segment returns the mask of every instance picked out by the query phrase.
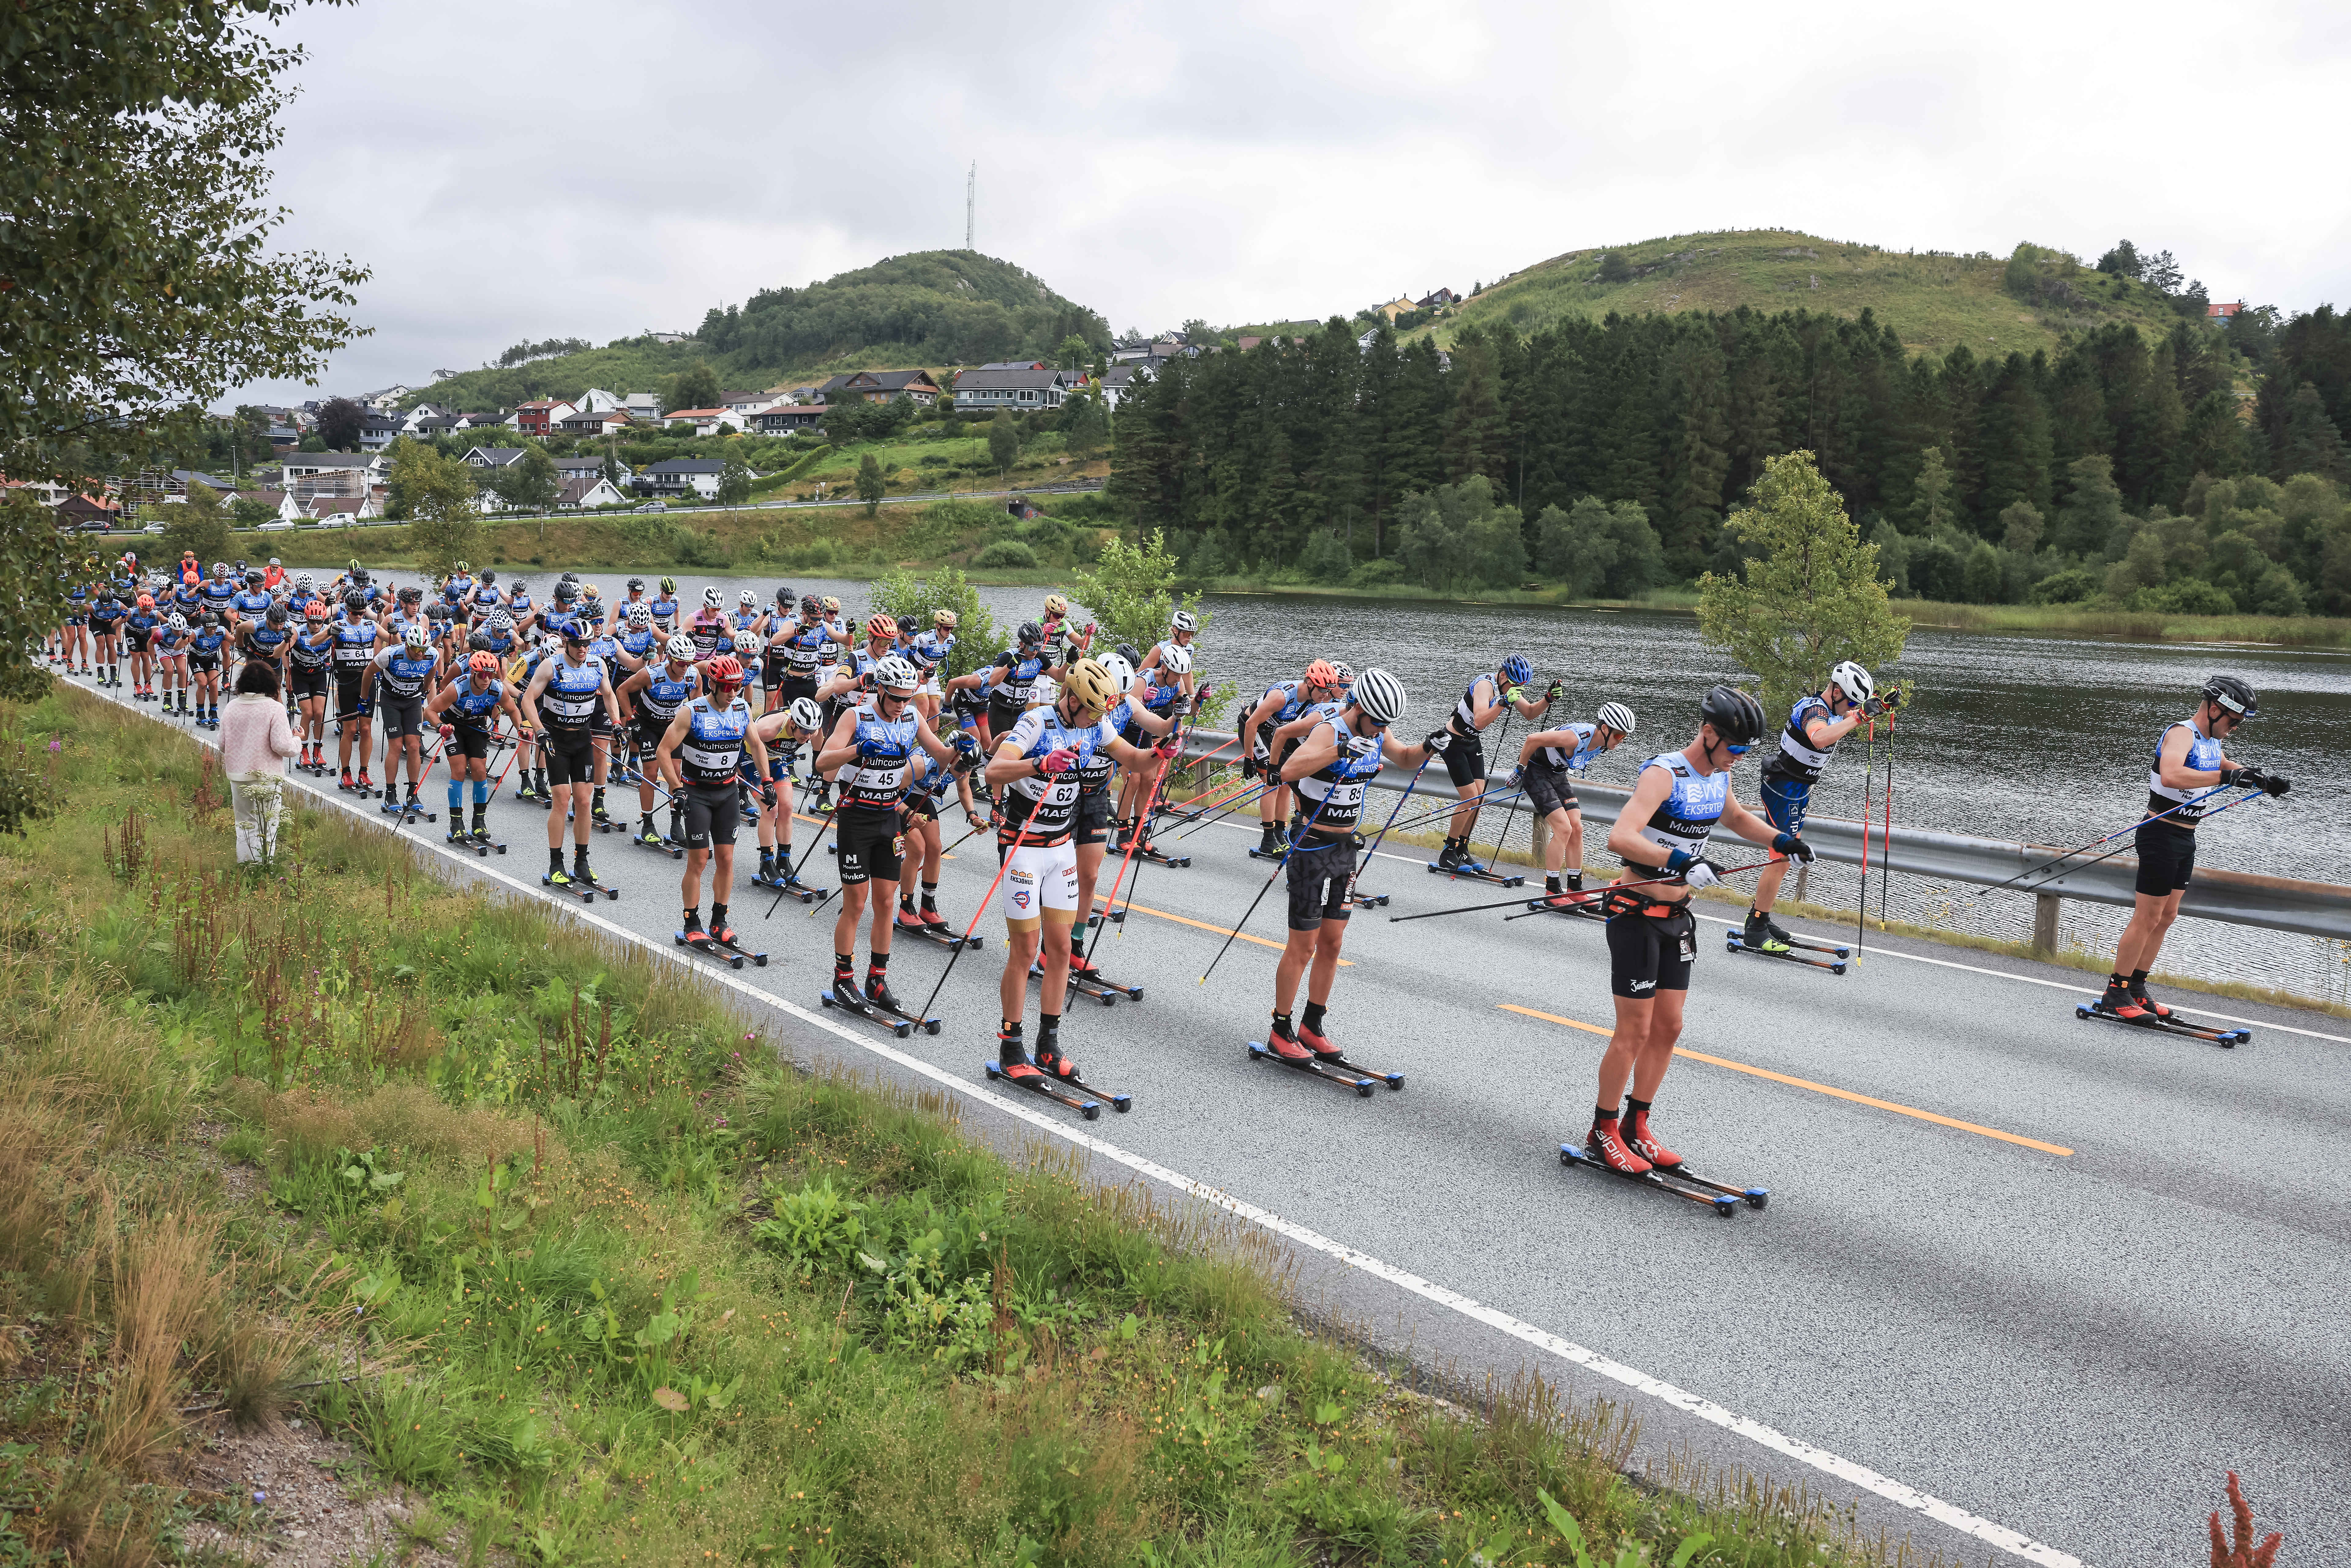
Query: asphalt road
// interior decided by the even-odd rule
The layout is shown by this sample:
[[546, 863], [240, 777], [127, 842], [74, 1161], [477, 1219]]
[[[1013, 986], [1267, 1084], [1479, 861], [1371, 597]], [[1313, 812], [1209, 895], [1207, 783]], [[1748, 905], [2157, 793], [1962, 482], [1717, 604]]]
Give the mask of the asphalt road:
[[[2296, 1564], [2351, 1564], [2345, 1410], [2351, 1410], [2351, 1228], [2338, 1163], [2351, 1120], [2351, 1030], [2324, 1016], [2223, 1001], [2255, 1034], [2236, 1051], [2074, 1019], [2084, 976], [1970, 951], [1896, 941], [1842, 977], [1722, 950], [1722, 921], [1706, 919], [1679, 1061], [1658, 1100], [1657, 1127], [1698, 1169], [1771, 1189], [1771, 1207], [1729, 1219], [1592, 1173], [1562, 1169], [1556, 1147], [1585, 1128], [1611, 1006], [1598, 925], [1485, 914], [1390, 925], [1387, 916], [1508, 895], [1426, 874], [1418, 857], [1378, 859], [1363, 883], [1395, 902], [1354, 917], [1329, 1029], [1362, 1061], [1406, 1075], [1406, 1088], [1364, 1100], [1244, 1058], [1243, 1041], [1262, 1037], [1283, 906], [1276, 886], [1208, 984], [1197, 978], [1270, 868], [1245, 857], [1250, 830], [1214, 825], [1184, 842], [1191, 868], [1142, 867], [1131, 916], [1101, 942], [1097, 961], [1140, 1002], [1071, 1002], [1063, 1041], [1094, 1082], [1132, 1092], [1136, 1108], [1082, 1128], [1129, 1157], [1196, 1180], [1514, 1320], [1591, 1350], [1786, 1436], [1777, 1454], [1712, 1428], [1713, 1452], [1838, 1496], [1834, 1480], [1785, 1458], [1790, 1438], [1955, 1505], [1983, 1525], [1970, 1537], [1862, 1494], [1862, 1518], [1976, 1562], [2002, 1527], [2040, 1561], [2148, 1565], [2189, 1561], [2232, 1467]], [[942, 1034], [894, 1041], [852, 1019], [848, 1033], [963, 1083], [985, 1113], [977, 1067], [992, 1047], [1002, 925], [989, 917], [941, 997]], [[733, 916], [772, 963], [720, 979], [812, 1012], [830, 971], [831, 918], [788, 900], [766, 920], [747, 826]], [[678, 862], [598, 834], [595, 864], [623, 894], [591, 913], [664, 946], [679, 919]], [[501, 798], [490, 815], [512, 850], [484, 866], [532, 885], [546, 865], [543, 810]], [[1421, 1295], [1416, 1354], [1442, 1358], [1477, 1343], [1488, 1328]], [[949, 864], [940, 902], [965, 923], [996, 868], [980, 837]], [[902, 939], [892, 980], [910, 1006], [932, 988], [946, 953]], [[785, 1017], [786, 1040], [839, 1053], [841, 1030]], [[1666, 1433], [1695, 1426], [1662, 1401], [1633, 1404]], [[1023, 1108], [1077, 1126], [1076, 1118], [1025, 1094]], [[830, 857], [817, 851], [809, 880], [831, 885]]]

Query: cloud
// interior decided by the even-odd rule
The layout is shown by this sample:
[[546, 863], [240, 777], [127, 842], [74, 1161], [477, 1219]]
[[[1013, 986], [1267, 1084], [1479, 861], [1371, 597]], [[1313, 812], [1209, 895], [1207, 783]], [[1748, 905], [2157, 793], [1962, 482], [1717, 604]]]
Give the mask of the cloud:
[[2292, 149], [2323, 156], [2351, 64], [2351, 29], [2331, 7], [2239, 7], [2220, 37], [2210, 9], [2157, 6], [2131, 16], [2038, 6], [1935, 11], [1866, 5], [1302, 5], [1274, 3], [1075, 8], [791, 8], [577, 0], [561, 5], [363, 4], [301, 12], [287, 27], [310, 50], [278, 166], [287, 245], [349, 255], [374, 267], [360, 312], [378, 331], [339, 355], [321, 382], [350, 390], [480, 363], [520, 340], [692, 328], [705, 308], [907, 251], [962, 244], [966, 167], [979, 163], [978, 249], [1022, 265], [1123, 328], [1324, 317], [1395, 295], [1489, 279], [1565, 250], [1712, 228], [1783, 226], [1893, 246], [2004, 253], [2023, 237], [2094, 255], [2123, 235], [2174, 253], [2215, 295], [2304, 308], [2347, 295], [2351, 195]]

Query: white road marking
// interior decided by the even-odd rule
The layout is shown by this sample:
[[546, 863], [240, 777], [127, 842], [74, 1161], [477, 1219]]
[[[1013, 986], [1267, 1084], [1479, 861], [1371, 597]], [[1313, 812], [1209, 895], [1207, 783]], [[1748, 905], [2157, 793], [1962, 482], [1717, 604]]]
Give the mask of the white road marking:
[[[791, 1015], [803, 1022], [1052, 1135], [1173, 1187], [1344, 1264], [1781, 1454], [2043, 1568], [2085, 1568], [2080, 1559], [1695, 1395], [1384, 1261], [976, 1084], [711, 966], [707, 966], [562, 898], [551, 899], [540, 889], [488, 864], [483, 857], [395, 831], [392, 824], [308, 781], [289, 779], [315, 800], [340, 809], [355, 819], [392, 831], [403, 844], [437, 853], [627, 943]], [[217, 741], [197, 735], [198, 743], [217, 749]], [[107, 697], [130, 712], [141, 711], [119, 699]]]

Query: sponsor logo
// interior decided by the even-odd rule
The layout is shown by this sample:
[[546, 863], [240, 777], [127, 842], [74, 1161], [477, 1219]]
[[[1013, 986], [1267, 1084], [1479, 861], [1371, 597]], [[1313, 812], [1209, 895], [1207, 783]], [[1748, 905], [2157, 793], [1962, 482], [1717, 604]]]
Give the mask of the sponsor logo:
[[1656, 982], [1653, 979], [1637, 979], [1630, 982], [1630, 989], [1637, 994], [1654, 991]]
[[1029, 907], [1032, 894], [1026, 889], [1015, 891], [1012, 895], [1012, 902], [1015, 907], [1024, 911]]
[[1013, 869], [1008, 873], [1010, 880], [1016, 883], [1034, 883], [1034, 873], [1022, 869]]

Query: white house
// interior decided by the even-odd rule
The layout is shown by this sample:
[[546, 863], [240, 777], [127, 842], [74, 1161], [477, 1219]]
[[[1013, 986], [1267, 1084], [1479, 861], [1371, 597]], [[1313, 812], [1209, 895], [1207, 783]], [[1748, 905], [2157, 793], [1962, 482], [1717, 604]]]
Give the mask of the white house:
[[574, 408], [580, 413], [601, 413], [625, 407], [623, 399], [601, 388], [590, 388], [578, 399], [574, 401]]
[[725, 463], [716, 459], [680, 458], [650, 465], [643, 473], [656, 495], [672, 496], [691, 493], [705, 500], [714, 499], [726, 466]]
[[739, 415], [723, 406], [703, 409], [674, 410], [662, 416], [664, 426], [691, 422], [698, 437], [706, 437], [716, 435], [726, 430], [742, 431], [748, 416]]
[[502, 469], [520, 461], [527, 449], [501, 447], [477, 447], [471, 448], [461, 460], [469, 465], [487, 469]]
[[750, 418], [784, 402], [786, 397], [779, 392], [771, 390], [765, 392], [737, 392], [722, 393], [717, 404], [737, 416], [740, 423], [739, 427], [747, 427]]
[[387, 474], [390, 466], [381, 454], [287, 453], [281, 461], [281, 475], [287, 489], [296, 490], [307, 484], [322, 493], [336, 490], [355, 495]]
[[657, 394], [647, 391], [629, 393], [620, 401], [619, 406], [631, 416], [632, 421], [658, 425], [661, 413], [661, 401]]
[[600, 476], [592, 480], [576, 479], [566, 481], [555, 504], [558, 509], [580, 509], [622, 504], [629, 498], [609, 480]]

